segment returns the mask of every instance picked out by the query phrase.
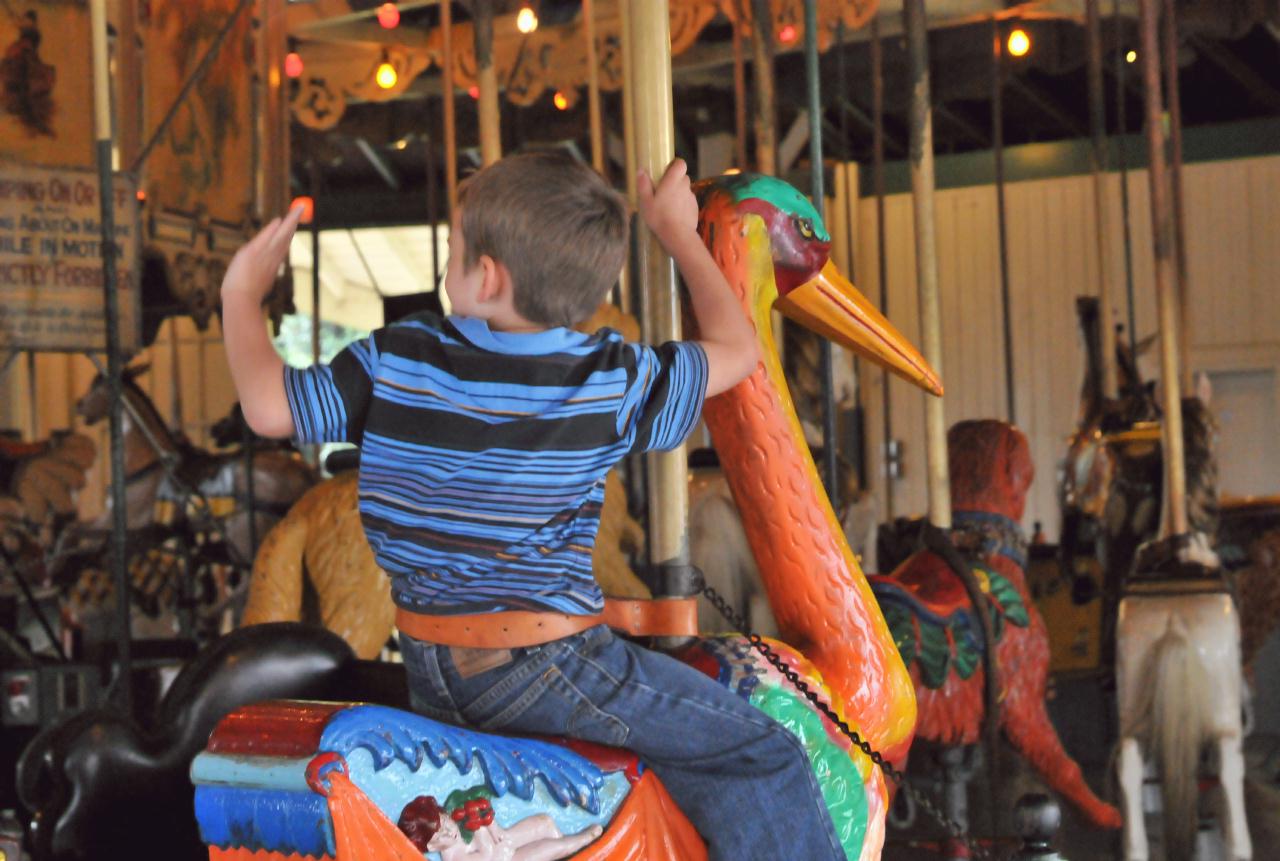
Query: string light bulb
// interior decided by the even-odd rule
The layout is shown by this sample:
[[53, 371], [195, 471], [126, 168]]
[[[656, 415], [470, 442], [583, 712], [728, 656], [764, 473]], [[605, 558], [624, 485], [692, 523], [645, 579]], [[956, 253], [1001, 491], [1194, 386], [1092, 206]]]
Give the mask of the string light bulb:
[[798, 36], [797, 28], [791, 24], [785, 24], [778, 32], [778, 39], [782, 44], [787, 45], [794, 43]]
[[530, 34], [537, 30], [539, 22], [536, 14], [532, 7], [526, 3], [520, 9], [517, 15], [516, 22], [517, 28], [521, 34]]
[[303, 74], [304, 68], [303, 60], [297, 52], [289, 52], [284, 59], [284, 72], [286, 76], [291, 79], [297, 79]]
[[1136, 62], [1138, 56], [1136, 50], [1130, 50], [1125, 54], [1125, 59], [1127, 63], [1132, 64]]
[[467, 91], [469, 96], [474, 100], [479, 100], [480, 93], [478, 85], [471, 85]]
[[1031, 50], [1031, 40], [1029, 34], [1021, 28], [1017, 28], [1010, 33], [1007, 42], [1008, 51], [1010, 55], [1016, 58], [1025, 56]]
[[398, 74], [386, 55], [384, 54], [381, 61], [376, 70], [375, 75], [375, 81], [378, 87], [384, 90], [389, 90], [396, 86], [398, 79]]
[[394, 29], [400, 24], [400, 12], [395, 2], [386, 2], [379, 6], [376, 13], [377, 20], [381, 27], [389, 30]]
[[554, 95], [553, 102], [556, 108], [561, 111], [567, 110], [569, 106], [569, 101], [565, 94], [558, 90]]

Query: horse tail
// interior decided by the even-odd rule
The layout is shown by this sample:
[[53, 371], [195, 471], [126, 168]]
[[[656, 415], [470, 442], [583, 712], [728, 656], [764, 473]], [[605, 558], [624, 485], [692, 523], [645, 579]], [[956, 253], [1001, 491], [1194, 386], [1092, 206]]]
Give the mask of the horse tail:
[[254, 561], [247, 602], [242, 618], [241, 626], [281, 621], [300, 621], [302, 617], [304, 553], [309, 533], [309, 506], [304, 504], [311, 494], [307, 494], [270, 530], [262, 542]]
[[1213, 728], [1213, 703], [1204, 693], [1210, 689], [1206, 671], [1188, 635], [1185, 624], [1177, 614], [1172, 614], [1166, 632], [1156, 644], [1148, 665], [1149, 684], [1145, 686], [1133, 729], [1138, 737], [1148, 739], [1155, 752], [1161, 777], [1166, 857], [1174, 861], [1193, 858], [1198, 818], [1197, 813], [1198, 788], [1197, 776], [1201, 745]]

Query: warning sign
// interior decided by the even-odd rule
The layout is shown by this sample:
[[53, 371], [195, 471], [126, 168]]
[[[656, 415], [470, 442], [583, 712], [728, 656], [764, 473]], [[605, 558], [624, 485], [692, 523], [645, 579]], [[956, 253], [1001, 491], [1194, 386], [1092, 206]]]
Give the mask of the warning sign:
[[[103, 351], [106, 344], [99, 190], [96, 172], [76, 169], [51, 169], [0, 161], [0, 350]], [[140, 313], [136, 280], [139, 224], [135, 184], [127, 177], [115, 179], [115, 231], [122, 346], [127, 354], [138, 350]]]

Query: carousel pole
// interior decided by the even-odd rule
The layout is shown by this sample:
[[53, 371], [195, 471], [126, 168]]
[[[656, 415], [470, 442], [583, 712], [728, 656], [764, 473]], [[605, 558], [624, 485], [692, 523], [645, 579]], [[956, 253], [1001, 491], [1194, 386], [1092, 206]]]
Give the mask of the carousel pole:
[[472, 0], [474, 42], [477, 72], [479, 127], [479, 134], [482, 166], [487, 166], [501, 159], [501, 140], [498, 83], [493, 57], [493, 32], [494, 0]]
[[[637, 165], [657, 181], [674, 156], [674, 126], [668, 0], [630, 0], [634, 115], [647, 118], [644, 126], [636, 136]], [[680, 565], [687, 562], [687, 465], [682, 448], [675, 451], [649, 454], [650, 561], [655, 565], [668, 564]], [[648, 310], [646, 317], [651, 326], [645, 334], [652, 344], [681, 338], [680, 311], [674, 263], [645, 225], [639, 225], [637, 278]]]
[[777, 123], [774, 80], [774, 53], [772, 29], [773, 19], [770, 0], [750, 0], [754, 26], [752, 43], [753, 49], [753, 73], [755, 82], [756, 100], [755, 124], [757, 159], [756, 168], [758, 172], [772, 176], [777, 174]]
[[312, 259], [311, 298], [312, 304], [312, 360], [314, 364], [319, 364], [321, 360], [320, 334], [321, 328], [321, 282], [320, 278], [321, 260], [321, 243], [319, 219], [320, 209], [319, 197], [320, 187], [320, 168], [318, 162], [313, 159], [311, 164], [310, 177], [311, 194], [313, 203], [312, 214], [310, 226]]
[[101, 240], [100, 247], [103, 264], [104, 318], [107, 359], [107, 375], [111, 396], [109, 415], [112, 520], [111, 565], [116, 589], [118, 668], [116, 680], [120, 705], [126, 714], [132, 714], [130, 585], [125, 556], [127, 504], [125, 489], [125, 463], [122, 424], [123, 391], [118, 277], [115, 240], [112, 119], [107, 31], [106, 0], [90, 0], [92, 62], [94, 91], [94, 119], [99, 187]]
[[[942, 376], [942, 349], [934, 200], [935, 181], [926, 20], [923, 0], [905, 0], [904, 9], [909, 57], [911, 89], [910, 124], [910, 167], [914, 217], [918, 291], [921, 313], [923, 351], [926, 361]], [[942, 398], [927, 398], [926, 403], [926, 450], [929, 506], [929, 522], [946, 531], [952, 526], [944, 403]]]
[[582, 0], [582, 12], [586, 43], [586, 49], [589, 126], [591, 144], [592, 164], [596, 171], [603, 176], [605, 169], [599, 76], [594, 9], [594, 0]]
[[1175, 3], [1171, 0], [1163, 0], [1163, 56], [1168, 115], [1170, 171], [1176, 263], [1178, 312], [1179, 320], [1179, 353], [1183, 361], [1181, 384], [1184, 390], [1191, 389], [1190, 340], [1189, 293], [1185, 230], [1185, 218], [1182, 169], [1183, 163], [1182, 126], [1178, 61], [1178, 33]]
[[1144, 78], [1147, 145], [1149, 156], [1149, 181], [1155, 261], [1155, 278], [1160, 324], [1161, 382], [1164, 404], [1162, 428], [1167, 515], [1164, 519], [1165, 537], [1187, 533], [1186, 491], [1178, 349], [1179, 343], [1178, 303], [1174, 290], [1176, 271], [1173, 246], [1173, 214], [1169, 198], [1161, 97], [1160, 65], [1155, 0], [1139, 0], [1142, 69]]
[[[637, 176], [638, 167], [635, 136], [634, 83], [635, 78], [633, 62], [634, 48], [631, 38], [631, 0], [618, 0], [623, 81], [620, 96], [623, 131], [623, 152], [626, 196], [633, 212], [637, 203]], [[636, 307], [639, 299], [633, 287], [635, 271], [631, 268], [637, 244], [632, 242], [631, 253], [624, 265], [618, 281], [618, 305], [626, 314], [643, 315], [643, 309]]]
[[[804, 0], [805, 58], [809, 121], [809, 140], [811, 175], [811, 198], [819, 217], [824, 218], [825, 200], [822, 128], [823, 112], [818, 51], [817, 0]], [[819, 363], [823, 388], [822, 409], [823, 431], [823, 479], [832, 508], [839, 511], [839, 490], [837, 478], [837, 456], [836, 407], [834, 397], [834, 374], [832, 344], [823, 337], [820, 341]]]
[[992, 102], [992, 134], [996, 199], [998, 247], [1000, 275], [1007, 420], [1016, 425], [1016, 397], [1014, 380], [1011, 301], [1009, 275], [1004, 161], [1003, 116], [1003, 96], [1005, 69], [1002, 29], [998, 18], [992, 17], [993, 48], [991, 86]]
[[[876, 200], [877, 246], [877, 261], [879, 308], [882, 314], [888, 315], [887, 241], [885, 236], [886, 214], [886, 202], [884, 154], [884, 115], [883, 48], [880, 29], [880, 15], [878, 10], [871, 20], [871, 49], [873, 136], [873, 183]], [[892, 521], [895, 517], [893, 464], [889, 454], [892, 437], [890, 374], [881, 371], [882, 395], [882, 451], [884, 467], [884, 502], [886, 519]]]
[[1096, 230], [1096, 241], [1099, 270], [1099, 295], [1101, 310], [1102, 391], [1104, 398], [1114, 399], [1117, 395], [1115, 345], [1115, 331], [1112, 321], [1113, 305], [1108, 241], [1111, 233], [1110, 214], [1105, 195], [1105, 180], [1108, 164], [1099, 0], [1086, 0], [1088, 89], [1091, 135], [1091, 162]]
[[1115, 28], [1117, 50], [1115, 64], [1117, 125], [1119, 144], [1117, 150], [1119, 163], [1126, 283], [1126, 295], [1129, 353], [1135, 362], [1137, 353], [1135, 288], [1133, 275], [1130, 206], [1128, 184], [1127, 158], [1125, 146], [1126, 124], [1125, 102], [1126, 98], [1124, 78], [1127, 61], [1119, 47], [1123, 45], [1123, 19], [1120, 14], [1120, 0], [1113, 0], [1112, 14]]
[[444, 166], [447, 204], [447, 212], [451, 219], [457, 204], [457, 157], [455, 99], [453, 70], [454, 58], [452, 36], [452, 0], [442, 0], [440, 7], [441, 46], [442, 56], [442, 98], [443, 132], [445, 148], [445, 162]]
[[741, 30], [744, 14], [741, 0], [732, 0], [732, 7], [735, 13], [732, 29], [732, 46], [735, 118], [735, 149], [736, 165], [741, 171], [747, 168], [747, 101], [745, 79], [745, 62], [743, 50]]

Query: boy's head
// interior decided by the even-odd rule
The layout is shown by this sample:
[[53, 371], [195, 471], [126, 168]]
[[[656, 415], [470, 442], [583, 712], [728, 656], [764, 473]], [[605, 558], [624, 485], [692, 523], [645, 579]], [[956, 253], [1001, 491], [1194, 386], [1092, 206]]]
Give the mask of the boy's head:
[[[461, 185], [453, 232], [462, 242], [452, 244], [446, 284], [451, 299], [462, 313], [468, 313], [467, 281], [485, 256], [508, 271], [511, 280], [515, 311], [527, 322], [545, 326], [571, 326], [587, 318], [604, 299], [622, 268], [626, 256], [629, 214], [624, 200], [591, 167], [562, 152], [547, 151], [510, 156], [480, 171]], [[460, 244], [462, 260], [453, 260]]]

